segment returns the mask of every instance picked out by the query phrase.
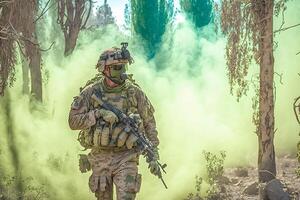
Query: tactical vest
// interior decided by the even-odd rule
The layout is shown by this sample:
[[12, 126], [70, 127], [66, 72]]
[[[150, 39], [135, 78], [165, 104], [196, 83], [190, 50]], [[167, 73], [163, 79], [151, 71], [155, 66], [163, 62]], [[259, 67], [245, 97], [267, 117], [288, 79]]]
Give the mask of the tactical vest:
[[[98, 119], [96, 124], [89, 129], [80, 131], [78, 136], [78, 140], [82, 146], [86, 149], [96, 148], [101, 149], [131, 149], [133, 146], [135, 141], [135, 137], [125, 132], [123, 124], [119, 122], [112, 127], [107, 124], [104, 120]], [[138, 104], [136, 97], [136, 88], [140, 86], [129, 80], [126, 80], [125, 84], [121, 90], [116, 92], [107, 90], [103, 84], [104, 77], [100, 75], [97, 76], [93, 79], [87, 82], [86, 87], [92, 85], [93, 89], [99, 90], [102, 95], [102, 100], [109, 103], [117, 108], [129, 116], [130, 115], [135, 116], [139, 118], [137, 106]], [[90, 99], [89, 110], [100, 108], [98, 104]], [[142, 120], [140, 120], [140, 131], [144, 133]]]

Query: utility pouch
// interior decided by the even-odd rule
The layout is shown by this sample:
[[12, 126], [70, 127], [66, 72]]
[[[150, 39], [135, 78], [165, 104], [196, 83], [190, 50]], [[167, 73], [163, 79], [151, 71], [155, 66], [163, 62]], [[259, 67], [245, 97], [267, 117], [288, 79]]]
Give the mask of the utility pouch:
[[78, 139], [77, 139], [79, 142], [81, 146], [85, 148], [85, 150], [91, 148], [92, 148], [93, 144], [93, 134], [92, 134], [90, 129], [86, 129], [88, 130], [81, 130], [78, 135]]
[[140, 191], [141, 183], [142, 179], [141, 174], [137, 174], [136, 179], [135, 191], [136, 193]]
[[109, 142], [109, 138], [110, 130], [108, 126], [104, 126], [102, 130], [101, 137], [101, 146], [108, 146]]
[[131, 133], [126, 141], [126, 145], [128, 149], [132, 149], [132, 147], [133, 147], [135, 143], [138, 139], [135, 135], [132, 134]]
[[99, 147], [101, 144], [101, 139], [102, 127], [98, 126], [97, 126], [94, 131], [93, 140], [93, 144], [95, 147]]
[[79, 171], [80, 169], [81, 173], [85, 173], [91, 170], [91, 165], [89, 161], [88, 160], [87, 155], [83, 154], [79, 154], [80, 158], [79, 159]]
[[122, 147], [125, 143], [128, 137], [128, 133], [124, 131], [122, 131], [119, 135], [118, 139], [117, 144], [118, 147]]

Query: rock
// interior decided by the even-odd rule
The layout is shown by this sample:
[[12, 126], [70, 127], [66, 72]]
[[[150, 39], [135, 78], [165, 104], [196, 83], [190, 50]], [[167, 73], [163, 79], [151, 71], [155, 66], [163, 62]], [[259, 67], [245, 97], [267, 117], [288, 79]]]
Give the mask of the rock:
[[238, 183], [237, 183], [233, 185], [238, 186], [242, 185], [242, 180], [239, 180]]
[[221, 184], [225, 184], [226, 185], [230, 184], [230, 179], [229, 178], [225, 176], [222, 176], [218, 178], [218, 182]]
[[223, 184], [220, 188], [220, 192], [222, 193], [226, 193], [226, 189], [224, 185]]
[[256, 182], [253, 183], [245, 187], [244, 191], [243, 189], [243, 194], [250, 195], [258, 195], [258, 183]]
[[293, 159], [297, 156], [296, 155], [292, 154], [286, 154], [284, 157], [284, 158], [289, 159]]
[[267, 195], [270, 200], [289, 200], [289, 196], [288, 193], [283, 190], [283, 186], [279, 179], [272, 179], [266, 186], [265, 191]]
[[234, 172], [237, 177], [247, 177], [248, 175], [248, 170], [246, 168], [238, 167]]
[[231, 181], [232, 184], [237, 184], [239, 181], [240, 180], [236, 178], [232, 178]]
[[291, 165], [287, 162], [285, 162], [283, 167], [286, 168], [287, 168]]
[[203, 200], [200, 196], [196, 195], [192, 200]]

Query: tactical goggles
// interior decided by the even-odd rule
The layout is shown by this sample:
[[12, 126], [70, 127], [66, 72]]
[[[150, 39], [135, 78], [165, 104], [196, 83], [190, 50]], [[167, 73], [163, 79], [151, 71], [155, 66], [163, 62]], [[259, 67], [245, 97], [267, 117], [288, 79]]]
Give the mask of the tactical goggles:
[[115, 70], [121, 70], [124, 66], [125, 68], [125, 64], [120, 64], [116, 65], [111, 65], [110, 67]]

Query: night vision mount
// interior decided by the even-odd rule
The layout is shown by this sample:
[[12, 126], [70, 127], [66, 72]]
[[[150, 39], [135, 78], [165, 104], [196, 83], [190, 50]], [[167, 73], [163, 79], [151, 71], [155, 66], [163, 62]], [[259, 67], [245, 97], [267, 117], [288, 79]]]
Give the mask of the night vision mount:
[[121, 55], [123, 59], [127, 59], [129, 62], [129, 64], [132, 64], [134, 62], [133, 59], [130, 54], [129, 50], [127, 49], [128, 45], [128, 42], [122, 42], [121, 45], [122, 46], [121, 49]]
[[121, 44], [122, 48], [121, 46], [121, 51], [122, 57], [128, 60], [130, 65], [131, 64], [133, 63], [133, 59], [130, 54], [129, 50], [127, 50], [128, 44], [128, 42], [122, 42]]
[[128, 45], [128, 43], [126, 42], [122, 42], [121, 45], [122, 46], [121, 49], [119, 49], [113, 53], [101, 55], [100, 58], [102, 60], [106, 60], [110, 59], [117, 60], [128, 60], [129, 64], [132, 64], [134, 61], [130, 54], [129, 50], [127, 49]]

